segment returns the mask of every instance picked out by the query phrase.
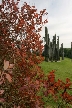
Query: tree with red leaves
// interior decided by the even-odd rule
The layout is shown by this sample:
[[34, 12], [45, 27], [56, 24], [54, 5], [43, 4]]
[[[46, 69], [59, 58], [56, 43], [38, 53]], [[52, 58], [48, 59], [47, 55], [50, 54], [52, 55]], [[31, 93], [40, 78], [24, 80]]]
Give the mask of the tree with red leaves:
[[[37, 96], [37, 94], [41, 86], [42, 80], [44, 75], [41, 69], [38, 65], [38, 63], [39, 63], [43, 60], [41, 56], [43, 45], [42, 47], [42, 42], [40, 39], [41, 35], [40, 37], [39, 31], [40, 32], [43, 25], [43, 24], [47, 23], [47, 20], [43, 21], [42, 20], [42, 16], [46, 14], [47, 14], [46, 9], [41, 10], [40, 13], [37, 13], [37, 9], [35, 9], [35, 6], [30, 6], [25, 2], [21, 8], [18, 7], [18, 1], [16, 2], [13, 1], [15, 0], [3, 0], [1, 5], [0, 6], [0, 18], [1, 16], [0, 25], [0, 46], [1, 44], [0, 53], [1, 57], [0, 58], [2, 63], [1, 64], [3, 63], [4, 59], [9, 61], [10, 63], [13, 59], [15, 60], [14, 64], [14, 68], [12, 74], [7, 71], [4, 72], [5, 74], [2, 75], [4, 80], [3, 81], [1, 84], [2, 88], [0, 89], [4, 89], [3, 95], [2, 95], [4, 98], [4, 104], [7, 108], [20, 106], [22, 108], [42, 108], [43, 106], [43, 102], [41, 101], [41, 97]], [[5, 76], [8, 74], [11, 76], [12, 80], [10, 83]], [[39, 53], [39, 56], [36, 55], [36, 51], [40, 52]], [[3, 71], [3, 67], [1, 67], [1, 71]]]

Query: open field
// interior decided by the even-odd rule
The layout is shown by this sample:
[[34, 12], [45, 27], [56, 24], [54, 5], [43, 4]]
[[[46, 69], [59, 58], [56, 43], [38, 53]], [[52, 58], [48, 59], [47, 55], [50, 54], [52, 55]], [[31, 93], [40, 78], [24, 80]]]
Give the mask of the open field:
[[56, 79], [62, 79], [60, 80], [65, 81], [66, 78], [70, 78], [71, 82], [72, 80], [72, 63], [71, 59], [67, 58], [63, 59], [65, 60], [61, 60], [61, 62], [47, 62], [43, 61], [40, 65], [42, 68], [45, 74], [48, 74], [51, 70], [55, 70]]

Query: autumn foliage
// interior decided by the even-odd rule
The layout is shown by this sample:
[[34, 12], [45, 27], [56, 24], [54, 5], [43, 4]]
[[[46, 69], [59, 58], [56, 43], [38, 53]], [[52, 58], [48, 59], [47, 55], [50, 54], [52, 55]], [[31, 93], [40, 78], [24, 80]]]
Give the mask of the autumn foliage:
[[[70, 103], [71, 105], [72, 103], [72, 95], [67, 91], [71, 91], [72, 89], [72, 81], [71, 83], [70, 79], [67, 78], [65, 83], [64, 81], [63, 83], [63, 81], [59, 79], [56, 81], [55, 78], [55, 72], [53, 69], [52, 72], [49, 73], [46, 80], [44, 80], [44, 88], [45, 88], [43, 92], [44, 96], [47, 97], [50, 95], [53, 97], [54, 101], [58, 103], [58, 108], [64, 108], [65, 107], [66, 108], [71, 108], [69, 107], [68, 107]], [[60, 103], [58, 102], [61, 101]]]
[[[63, 83], [63, 82], [59, 80], [56, 82], [55, 80], [55, 76], [54, 71], [50, 72], [46, 80], [44, 74], [40, 67], [37, 65], [43, 61], [43, 57], [41, 55], [43, 47], [42, 42], [42, 40], [40, 40], [40, 36], [41, 37], [39, 33], [40, 32], [43, 25], [48, 22], [47, 19], [44, 21], [43, 22], [42, 17], [45, 15], [47, 15], [46, 9], [41, 10], [40, 13], [37, 13], [37, 8], [36, 10], [35, 6], [30, 6], [25, 2], [21, 8], [20, 9], [18, 4], [19, 0], [16, 1], [18, 2], [14, 2], [14, 0], [2, 0], [2, 2], [0, 6], [0, 64], [1, 76], [0, 83], [2, 94], [0, 94], [1, 97], [0, 100], [6, 108], [18, 108], [16, 107], [25, 108], [44, 108], [44, 102], [42, 101], [42, 97], [38, 95], [38, 93], [41, 89], [41, 87], [45, 88], [45, 91], [42, 91], [46, 97], [51, 93], [55, 100], [57, 95], [58, 91], [62, 89], [64, 91], [60, 94], [62, 98], [67, 103], [72, 103], [72, 96], [67, 93], [67, 89], [71, 89], [70, 88], [71, 83], [69, 79], [66, 80], [66, 83]], [[7, 70], [4, 70], [3, 67], [3, 62], [4, 60], [8, 60], [10, 63], [14, 63], [14, 67], [12, 71], [12, 73]], [[39, 56], [36, 55], [39, 54]]]
[[[14, 66], [13, 71], [11, 74], [10, 72], [6, 70], [5, 72], [3, 69], [3, 65], [1, 67], [1, 90], [4, 90], [2, 95], [0, 96], [4, 98], [1, 98], [2, 102], [4, 101], [4, 105], [8, 108], [12, 107], [16, 107], [20, 106], [22, 108], [39, 108], [43, 107], [43, 103], [40, 96], [37, 96], [37, 92], [38, 92], [41, 86], [42, 81], [44, 73], [43, 75], [43, 73], [38, 65], [43, 59], [41, 56], [42, 48], [43, 48], [42, 43], [42, 42], [40, 39], [41, 35], [40, 37], [39, 31], [40, 32], [43, 25], [43, 24], [47, 23], [47, 20], [46, 20], [42, 22], [42, 16], [46, 14], [46, 9], [42, 10], [38, 15], [37, 10], [36, 8], [35, 10], [35, 6], [30, 6], [25, 2], [21, 8], [19, 8], [18, 1], [16, 2], [13, 1], [15, 0], [5, 0], [7, 1], [2, 1], [2, 3], [0, 6], [0, 18], [1, 16], [0, 25], [0, 47], [0, 55], [1, 63], [2, 65], [4, 60], [4, 59], [9, 61], [10, 63], [14, 63]], [[11, 80], [7, 78], [8, 74], [10, 76]], [[37, 56], [37, 53], [39, 53], [39, 56]]]

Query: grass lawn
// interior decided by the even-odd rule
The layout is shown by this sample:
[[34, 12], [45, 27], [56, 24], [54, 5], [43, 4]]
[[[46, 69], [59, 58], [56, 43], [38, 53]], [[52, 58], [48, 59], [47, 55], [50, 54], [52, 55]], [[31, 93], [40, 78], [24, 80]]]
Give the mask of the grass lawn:
[[[71, 59], [67, 58], [64, 58], [66, 59], [59, 61], [61, 62], [47, 62], [43, 61], [40, 65], [45, 74], [48, 74], [51, 70], [55, 70], [56, 81], [58, 79], [59, 79], [65, 82], [67, 77], [68, 78], [71, 80], [72, 83], [72, 63]], [[45, 108], [57, 108], [57, 104], [52, 100], [50, 100], [50, 99], [45, 97], [43, 100], [46, 102], [46, 107]], [[72, 91], [69, 92], [72, 94]], [[72, 108], [72, 106], [70, 107]], [[47, 107], [47, 106], [48, 106], [49, 107]], [[53, 106], [54, 106], [55, 107], [53, 107]]]
[[65, 81], [66, 78], [70, 78], [71, 82], [72, 80], [72, 63], [71, 59], [67, 58], [64, 58], [64, 60], [62, 60], [59, 62], [47, 62], [43, 61], [40, 65], [46, 75], [47, 74], [52, 70], [55, 70], [56, 79], [62, 79], [60, 80]]

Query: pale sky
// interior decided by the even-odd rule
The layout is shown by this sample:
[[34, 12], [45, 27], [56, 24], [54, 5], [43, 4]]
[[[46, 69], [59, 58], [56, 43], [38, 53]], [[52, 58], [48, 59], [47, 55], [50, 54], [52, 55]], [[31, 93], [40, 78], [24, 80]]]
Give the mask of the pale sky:
[[[60, 47], [62, 42], [64, 44], [64, 48], [68, 48], [71, 47], [72, 37], [72, 0], [20, 0], [20, 5], [19, 3], [20, 7], [23, 3], [23, 2], [27, 2], [28, 4], [32, 6], [33, 5], [35, 4], [36, 10], [37, 8], [39, 12], [40, 10], [45, 9], [47, 9], [45, 10], [49, 13], [48, 14], [46, 18], [48, 19], [48, 22], [45, 26], [47, 26], [49, 35], [50, 35], [50, 39], [52, 40], [53, 35], [56, 33], [57, 36], [59, 36], [60, 42]], [[45, 35], [45, 31], [43, 26], [43, 28], [41, 32], [41, 37], [44, 37]]]

